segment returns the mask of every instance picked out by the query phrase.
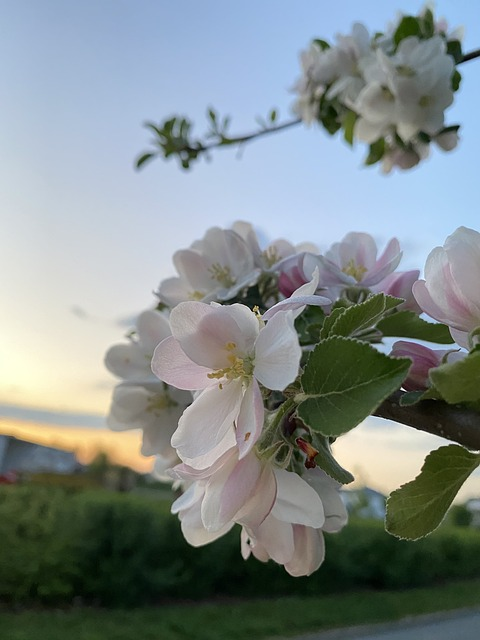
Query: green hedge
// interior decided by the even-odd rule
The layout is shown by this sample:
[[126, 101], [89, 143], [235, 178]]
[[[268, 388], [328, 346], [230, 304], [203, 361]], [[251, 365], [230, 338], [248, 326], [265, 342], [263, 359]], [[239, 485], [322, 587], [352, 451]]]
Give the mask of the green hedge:
[[263, 564], [253, 559], [243, 561], [239, 552], [239, 533], [236, 529], [213, 544], [195, 550], [183, 540], [177, 519], [169, 515], [167, 503], [129, 494], [115, 494], [99, 490], [73, 493], [51, 488], [9, 486], [0, 488], [0, 600], [11, 603], [68, 603], [74, 600], [107, 606], [130, 606], [174, 599], [196, 599], [222, 596], [255, 597], [325, 593], [362, 588], [402, 588], [434, 584], [454, 579], [480, 576], [480, 532], [446, 525], [426, 539], [414, 543], [397, 540], [385, 533], [381, 523], [370, 521], [352, 521], [341, 533], [327, 536], [326, 560], [320, 570], [308, 578], [292, 578], [282, 568], [272, 563]]

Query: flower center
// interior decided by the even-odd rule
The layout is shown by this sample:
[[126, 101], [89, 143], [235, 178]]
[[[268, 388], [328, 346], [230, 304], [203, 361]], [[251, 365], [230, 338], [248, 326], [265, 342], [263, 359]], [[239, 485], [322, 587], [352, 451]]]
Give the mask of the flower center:
[[429, 106], [432, 102], [431, 97], [427, 95], [425, 95], [421, 97], [418, 103], [420, 107], [425, 108]]
[[207, 377], [211, 379], [217, 379], [219, 380], [224, 378], [228, 381], [240, 378], [243, 379], [247, 379], [251, 377], [253, 373], [254, 366], [252, 357], [247, 357], [243, 358], [233, 353], [237, 347], [236, 343], [230, 342], [225, 345], [225, 349], [229, 352], [227, 359], [230, 365], [226, 367], [207, 374]]
[[231, 270], [229, 266], [223, 266], [218, 263], [215, 263], [210, 266], [208, 270], [210, 272], [212, 280], [215, 280], [225, 288], [230, 288], [235, 284], [236, 280], [232, 277]]
[[360, 282], [367, 271], [367, 268], [362, 265], [357, 265], [352, 258], [342, 270], [345, 274], [351, 276], [358, 282]]
[[205, 295], [205, 294], [198, 290], [194, 290], [188, 293], [188, 295], [190, 300], [197, 301], [202, 301]]
[[154, 394], [150, 396], [147, 402], [146, 411], [152, 413], [157, 417], [161, 415], [161, 413], [167, 409], [172, 408], [178, 406], [177, 402], [171, 398], [167, 391]]
[[279, 255], [275, 246], [271, 246], [262, 252], [262, 256], [265, 264], [267, 268], [271, 268], [275, 264], [281, 259], [281, 256]]

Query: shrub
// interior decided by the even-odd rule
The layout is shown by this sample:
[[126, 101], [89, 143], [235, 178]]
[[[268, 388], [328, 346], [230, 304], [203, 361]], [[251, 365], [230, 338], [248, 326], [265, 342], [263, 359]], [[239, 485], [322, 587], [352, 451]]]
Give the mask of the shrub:
[[183, 539], [177, 519], [169, 515], [169, 503], [131, 494], [116, 494], [102, 490], [68, 493], [59, 489], [9, 486], [0, 488], [0, 599], [9, 602], [66, 603], [77, 597], [85, 602], [110, 606], [131, 606], [171, 599], [196, 599], [222, 596], [255, 597], [328, 593], [361, 588], [404, 588], [429, 585], [454, 579], [476, 577], [480, 574], [480, 537], [477, 531], [445, 525], [432, 535], [417, 542], [400, 541], [386, 534], [381, 522], [353, 520], [340, 534], [326, 535], [326, 559], [321, 569], [308, 578], [293, 578], [273, 562], [263, 564], [253, 559], [244, 562], [239, 552], [239, 532], [237, 528], [213, 544], [193, 549]]

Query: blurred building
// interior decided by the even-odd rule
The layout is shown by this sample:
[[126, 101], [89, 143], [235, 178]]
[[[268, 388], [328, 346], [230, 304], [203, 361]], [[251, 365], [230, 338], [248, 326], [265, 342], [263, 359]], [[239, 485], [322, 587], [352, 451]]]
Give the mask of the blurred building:
[[366, 518], [370, 518], [383, 520], [386, 512], [386, 497], [381, 493], [368, 487], [363, 487], [358, 489], [346, 490], [341, 490], [341, 496], [345, 506], [350, 515]]
[[72, 474], [79, 470], [82, 466], [77, 460], [74, 453], [21, 440], [12, 436], [0, 435], [0, 477], [5, 477], [6, 481], [21, 473], [45, 473]]

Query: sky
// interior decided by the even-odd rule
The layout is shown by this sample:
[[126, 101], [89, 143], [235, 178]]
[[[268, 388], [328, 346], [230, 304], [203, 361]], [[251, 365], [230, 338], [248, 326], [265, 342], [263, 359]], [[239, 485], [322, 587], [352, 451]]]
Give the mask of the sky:
[[[396, 235], [405, 253], [401, 268], [423, 268], [427, 254], [460, 225], [479, 229], [478, 176], [480, 60], [462, 65], [463, 85], [447, 115], [447, 124], [461, 124], [461, 144], [449, 155], [437, 151], [417, 169], [388, 176], [362, 166], [363, 149], [350, 150], [340, 139], [328, 137], [315, 128], [299, 127], [246, 146], [240, 157], [234, 150], [222, 150], [183, 173], [176, 163], [157, 160], [139, 172], [134, 170], [134, 159], [149, 146], [149, 135], [142, 123], [181, 114], [192, 118], [199, 133], [206, 129], [205, 111], [210, 106], [232, 117], [232, 133], [255, 130], [255, 119], [276, 106], [281, 118], [289, 118], [293, 97], [290, 89], [299, 75], [299, 54], [315, 36], [332, 41], [336, 33], [348, 33], [354, 21], [363, 21], [371, 31], [382, 30], [398, 11], [417, 13], [422, 3], [340, 0], [334, 3], [320, 0], [226, 3], [210, 0], [81, 0], [0, 0], [3, 30], [0, 42], [2, 93], [0, 191], [3, 232], [0, 237], [1, 287], [4, 310], [0, 317], [0, 428], [7, 430], [20, 420], [44, 435], [54, 428], [101, 430], [116, 380], [103, 368], [103, 355], [110, 345], [121, 341], [136, 315], [156, 302], [152, 294], [161, 280], [174, 274], [171, 254], [203, 236], [209, 226], [229, 227], [237, 219], [251, 221], [264, 237], [316, 242], [323, 251], [350, 231], [371, 232], [381, 248]], [[353, 461], [372, 482], [383, 488], [404, 481], [438, 439], [373, 419], [342, 445], [346, 458], [365, 441], [365, 458]], [[464, 51], [480, 47], [480, 5], [466, 0], [437, 1], [435, 11], [453, 26], [465, 25]], [[391, 450], [404, 452], [393, 473], [379, 464]]]

